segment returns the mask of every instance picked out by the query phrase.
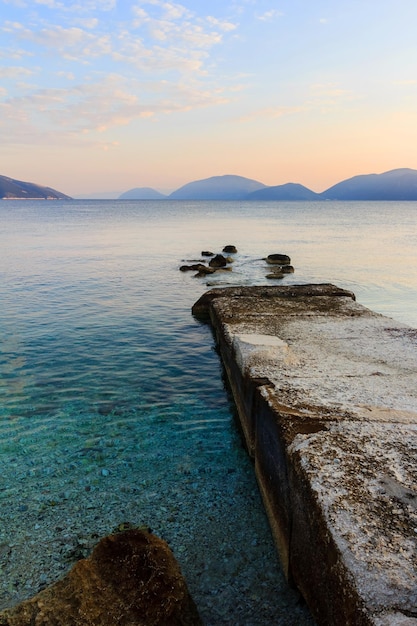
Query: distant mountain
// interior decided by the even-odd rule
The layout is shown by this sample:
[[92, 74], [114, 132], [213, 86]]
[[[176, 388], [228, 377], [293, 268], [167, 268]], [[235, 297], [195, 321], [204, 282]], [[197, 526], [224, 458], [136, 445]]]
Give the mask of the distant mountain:
[[51, 188], [38, 185], [33, 183], [25, 182], [3, 176], [0, 176], [0, 199], [64, 199], [68, 200], [72, 198], [62, 193]]
[[380, 174], [359, 175], [343, 181], [331, 187], [320, 195], [326, 199], [339, 200], [373, 200], [377, 201], [388, 200], [417, 200], [417, 170], [403, 168], [393, 170]]
[[130, 199], [128, 200], [136, 199], [143, 200], [162, 199], [166, 199], [167, 196], [151, 188], [147, 187], [142, 187], [140, 188], [134, 188], [120, 195], [118, 199]]
[[359, 175], [343, 181], [333, 186], [321, 193], [317, 193], [300, 184], [290, 183], [274, 186], [268, 186], [258, 181], [239, 176], [231, 175], [217, 176], [188, 183], [167, 196], [149, 188], [141, 188], [133, 189], [119, 196], [122, 199], [170, 199], [193, 200], [229, 200], [270, 201], [309, 201], [328, 200], [417, 200], [417, 170], [403, 168], [393, 170], [380, 174]]
[[222, 176], [217, 176], [192, 182], [185, 185], [170, 194], [169, 199], [194, 200], [241, 200], [246, 199], [247, 195], [253, 191], [264, 188], [264, 184], [254, 180], [239, 176], [231, 175], [226, 175]]
[[266, 187], [250, 193], [246, 196], [245, 200], [255, 200], [266, 201], [270, 200], [281, 201], [305, 201], [322, 200], [322, 195], [314, 192], [300, 184], [288, 183], [282, 185]]

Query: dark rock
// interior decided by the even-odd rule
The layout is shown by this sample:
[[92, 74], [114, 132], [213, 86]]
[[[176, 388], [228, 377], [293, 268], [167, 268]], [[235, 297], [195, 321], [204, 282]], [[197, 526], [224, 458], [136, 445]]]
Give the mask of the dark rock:
[[266, 278], [269, 279], [283, 279], [285, 274], [282, 272], [274, 272], [266, 275]]
[[209, 266], [214, 267], [225, 267], [227, 264], [227, 260], [223, 255], [219, 254], [217, 254], [210, 260], [209, 265]]
[[294, 267], [291, 265], [284, 265], [280, 267], [280, 271], [285, 274], [294, 273]]
[[201, 256], [210, 257], [214, 256], [214, 253], [209, 251], [202, 251], [201, 254]]
[[237, 253], [237, 248], [233, 245], [227, 245], [223, 248], [223, 252], [226, 253]]
[[270, 264], [284, 265], [288, 265], [292, 262], [291, 261], [290, 257], [284, 254], [271, 254], [266, 257], [266, 262]]
[[205, 266], [206, 265], [201, 265], [198, 269], [198, 274], [197, 272], [196, 276], [206, 276], [206, 275], [215, 273], [217, 268]]
[[0, 612], [0, 626], [31, 626], [36, 624], [54, 626], [131, 626], [135, 625], [150, 626], [201, 626], [201, 622], [178, 565], [169, 547], [163, 540], [143, 530], [134, 529], [107, 536], [99, 542], [89, 558], [78, 561], [64, 578], [18, 606]]
[[182, 265], [179, 269], [184, 272], [187, 271], [202, 271], [208, 267], [201, 263], [195, 263], [197, 264], [186, 265]]

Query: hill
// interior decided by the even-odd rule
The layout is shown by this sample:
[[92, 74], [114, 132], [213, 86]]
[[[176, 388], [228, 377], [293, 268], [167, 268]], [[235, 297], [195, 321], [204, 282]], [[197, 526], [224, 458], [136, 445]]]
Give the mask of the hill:
[[62, 193], [51, 188], [42, 186], [32, 183], [21, 181], [4, 176], [0, 176], [0, 199], [71, 199], [70, 197]]
[[140, 188], [134, 188], [120, 195], [118, 199], [130, 199], [128, 200], [136, 199], [143, 200], [162, 199], [166, 199], [167, 196], [151, 188], [147, 187], [142, 187]]
[[377, 201], [390, 200], [417, 200], [417, 170], [403, 168], [393, 170], [380, 174], [359, 175], [343, 181], [331, 187], [321, 194], [323, 198], [335, 200], [373, 200]]
[[[133, 188], [119, 195], [118, 199], [162, 200], [167, 199], [194, 200], [301, 201], [333, 200], [372, 201], [417, 201], [417, 170], [406, 168], [401, 168], [378, 174], [360, 175], [341, 181], [321, 193], [316, 193], [299, 183], [290, 183], [274, 186], [268, 186], [256, 180], [234, 175], [215, 176], [210, 178], [193, 181], [166, 195], [148, 187]], [[69, 196], [52, 188], [10, 178], [5, 176], [0, 176], [0, 199], [73, 199]]]
[[417, 170], [406, 168], [400, 168], [380, 174], [371, 174], [355, 176], [340, 182], [321, 193], [316, 193], [299, 183], [290, 183], [274, 186], [268, 186], [258, 181], [239, 176], [232, 175], [216, 176], [209, 178], [190, 182], [176, 190], [167, 196], [148, 188], [133, 189], [119, 196], [120, 198], [137, 199], [170, 199], [193, 200], [238, 200], [261, 201], [307, 201], [330, 200], [397, 200], [417, 200]]
[[301, 184], [289, 183], [281, 185], [266, 187], [250, 193], [246, 196], [246, 200], [262, 200], [267, 201], [271, 200], [280, 201], [310, 201], [323, 199], [322, 198], [321, 194], [317, 194]]
[[169, 199], [194, 200], [243, 200], [251, 192], [265, 187], [264, 184], [254, 180], [239, 176], [231, 175], [226, 175], [222, 176], [217, 176], [189, 183], [183, 186], [169, 195]]

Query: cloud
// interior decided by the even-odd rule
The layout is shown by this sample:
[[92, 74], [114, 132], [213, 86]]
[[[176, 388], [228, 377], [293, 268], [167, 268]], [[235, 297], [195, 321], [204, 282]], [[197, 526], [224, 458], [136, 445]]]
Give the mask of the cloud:
[[75, 78], [75, 74], [71, 72], [60, 71], [55, 73], [57, 77], [62, 77], [70, 81], [74, 81], [76, 77]]
[[111, 48], [110, 37], [105, 35], [97, 36], [77, 27], [65, 28], [61, 26], [56, 26], [48, 28], [44, 28], [39, 31], [32, 31], [28, 29], [19, 29], [17, 33], [19, 38], [29, 41], [56, 53], [60, 54], [63, 58], [77, 60], [84, 62], [91, 57], [98, 57], [111, 53]]
[[[0, 143], [46, 143], [60, 141], [93, 142], [98, 134], [111, 134], [116, 127], [147, 119], [158, 121], [161, 117], [204, 107], [220, 106], [228, 102], [233, 85], [231, 80], [224, 88], [215, 72], [216, 64], [211, 51], [238, 26], [227, 19], [221, 19], [209, 14], [198, 14], [180, 3], [161, 0], [138, 0], [127, 8], [118, 5], [113, 21], [102, 20], [99, 12], [116, 8], [115, 0], [85, 0], [80, 11], [75, 11], [81, 4], [53, 0], [33, 0], [30, 13], [14, 11], [13, 18], [1, 26], [4, 36], [4, 57], [14, 67], [5, 67], [1, 76], [16, 80], [3, 94], [0, 112]], [[20, 50], [22, 56], [27, 55], [27, 66], [23, 68], [23, 62], [11, 62], [11, 50]], [[38, 85], [18, 83], [17, 78], [36, 74]], [[36, 4], [40, 12], [36, 16]]]
[[99, 82], [75, 85], [70, 89], [51, 88], [34, 90], [24, 96], [6, 98], [0, 105], [0, 143], [14, 142], [23, 143], [33, 141], [35, 136], [38, 143], [48, 143], [53, 137], [53, 143], [58, 138], [67, 141], [69, 137], [82, 142], [85, 138], [129, 124], [136, 120], [145, 119], [187, 111], [198, 108], [222, 104], [228, 101], [221, 89], [202, 89], [197, 85], [162, 83], [158, 80], [146, 87], [138, 81], [129, 81], [117, 75], [109, 75]]
[[27, 2], [24, 0], [3, 0], [4, 3], [9, 5], [14, 6], [18, 8], [27, 8]]
[[50, 9], [63, 8], [63, 4], [60, 2], [56, 2], [56, 0], [35, 0], [35, 4], [46, 6]]
[[33, 75], [34, 71], [25, 67], [12, 66], [2, 67], [0, 65], [0, 78], [17, 78], [17, 77]]
[[274, 9], [267, 11], [262, 14], [257, 14], [256, 17], [258, 20], [265, 21], [271, 21], [284, 16], [284, 15], [285, 14], [278, 10]]
[[[133, 19], [128, 22], [114, 22], [109, 29], [95, 16], [78, 17], [69, 24], [42, 24], [38, 20], [39, 28], [28, 26], [20, 22], [6, 22], [2, 29], [22, 44], [21, 49], [31, 47], [31, 54], [41, 54], [68, 62], [74, 62], [84, 65], [106, 57], [108, 62], [123, 63], [144, 71], [160, 72], [175, 71], [184, 74], [204, 76], [208, 70], [204, 67], [213, 47], [221, 43], [225, 35], [235, 29], [236, 25], [227, 20], [222, 20], [210, 15], [204, 16], [195, 15], [183, 5], [159, 0], [141, 0], [132, 7]], [[91, 2], [88, 4], [109, 7], [111, 2]], [[52, 3], [55, 8], [60, 4], [54, 0], [38, 0]], [[73, 5], [69, 5], [65, 10], [70, 10]]]
[[228, 32], [235, 30], [237, 28], [237, 24], [227, 21], [221, 20], [217, 18], [210, 16], [207, 17], [207, 22], [212, 25], [220, 29], [221, 31]]
[[147, 5], [150, 6], [157, 7], [157, 10], [160, 9], [161, 19], [168, 20], [176, 20], [185, 17], [192, 17], [192, 12], [182, 5], [176, 3], [172, 3], [161, 0], [138, 0], [136, 4], [136, 8]]
[[181, 5], [163, 2], [159, 0], [144, 0], [133, 7], [134, 18], [132, 24], [133, 31], [125, 29], [117, 33], [117, 45], [114, 45], [113, 58], [120, 63], [127, 63], [146, 71], [176, 71], [182, 74], [197, 75], [204, 76], [206, 72], [204, 65], [212, 48], [222, 42], [224, 34], [233, 30], [237, 27], [229, 21], [221, 20], [212, 16], [200, 17], [195, 16], [187, 9]]
[[258, 118], [263, 118], [274, 119], [286, 116], [288, 116], [304, 112], [308, 110], [308, 108], [304, 103], [303, 105], [285, 106], [269, 107], [259, 110], [257, 110], [245, 116], [242, 116], [239, 121], [242, 122], [248, 122]]
[[5, 20], [2, 25], [1, 30], [5, 33], [13, 33], [16, 31], [20, 30], [24, 30], [25, 28], [23, 24], [15, 21], [13, 22], [9, 20]]
[[[67, 13], [80, 14], [93, 13], [101, 11], [105, 12], [110, 11], [116, 7], [117, 0], [85, 0], [82, 2], [62, 2], [55, 0], [35, 0], [35, 4], [48, 6], [48, 8], [53, 9], [60, 10]], [[20, 0], [14, 0], [17, 2]]]
[[91, 30], [97, 28], [99, 24], [99, 20], [96, 18], [81, 18], [76, 22], [82, 27]]
[[101, 150], [106, 151], [117, 148], [120, 144], [119, 142], [115, 141], [111, 142], [110, 142], [98, 144], [98, 146]]
[[357, 96], [348, 90], [340, 87], [335, 83], [318, 83], [310, 85], [310, 100], [311, 108], [335, 107], [336, 106], [357, 99]]
[[318, 83], [309, 86], [309, 92], [301, 102], [297, 104], [276, 106], [254, 111], [247, 115], [240, 118], [240, 122], [247, 122], [259, 118], [273, 119], [305, 113], [312, 111], [317, 111], [323, 114], [328, 112], [333, 109], [344, 106], [346, 102], [350, 102], [358, 97], [346, 89], [339, 88], [335, 83]]
[[[181, 5], [168, 3], [157, 0], [144, 0], [133, 8], [134, 17], [133, 26], [136, 30], [145, 27], [151, 38], [160, 42], [164, 42], [190, 46], [194, 49], [208, 49], [222, 40], [222, 33], [232, 31], [236, 26], [230, 22], [218, 19], [212, 16], [196, 17], [187, 9]], [[144, 10], [147, 4], [157, 8], [152, 11]]]
[[73, 3], [56, 0], [31, 0], [31, 2], [24, 0], [2, 0], [2, 2], [18, 8], [27, 9], [32, 4], [33, 6], [46, 7], [51, 10], [76, 13], [84, 13], [94, 11], [105, 11], [113, 9], [116, 5], [116, 0], [86, 0], [82, 3]]
[[3, 48], [3, 50], [0, 50], [0, 58], [17, 60], [33, 56], [32, 53], [22, 48]]

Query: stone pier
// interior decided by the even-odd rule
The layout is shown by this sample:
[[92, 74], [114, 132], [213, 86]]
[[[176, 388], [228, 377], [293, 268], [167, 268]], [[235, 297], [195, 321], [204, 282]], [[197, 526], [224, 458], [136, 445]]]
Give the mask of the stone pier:
[[319, 626], [417, 626], [417, 330], [375, 313], [357, 303], [352, 293], [329, 284], [269, 287], [235, 287], [212, 290], [203, 295], [193, 308], [195, 317], [210, 320], [234, 397], [248, 451], [253, 459], [257, 478], [283, 567], [289, 581], [300, 590]]

